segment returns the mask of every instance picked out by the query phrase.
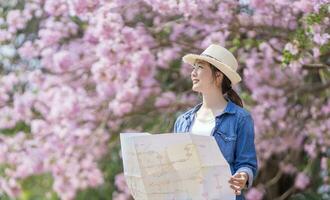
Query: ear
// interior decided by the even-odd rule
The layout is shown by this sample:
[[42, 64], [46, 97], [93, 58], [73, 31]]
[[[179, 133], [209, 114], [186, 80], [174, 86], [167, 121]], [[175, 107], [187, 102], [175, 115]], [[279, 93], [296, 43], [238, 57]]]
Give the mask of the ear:
[[215, 74], [215, 82], [218, 87], [220, 84], [221, 79], [219, 74]]
[[216, 72], [216, 75], [214, 75], [218, 78], [219, 76], [221, 79], [222, 75], [220, 72]]
[[219, 88], [223, 79], [223, 75], [219, 72], [216, 72], [215, 77], [216, 75], [216, 81], [218, 87], [219, 85]]

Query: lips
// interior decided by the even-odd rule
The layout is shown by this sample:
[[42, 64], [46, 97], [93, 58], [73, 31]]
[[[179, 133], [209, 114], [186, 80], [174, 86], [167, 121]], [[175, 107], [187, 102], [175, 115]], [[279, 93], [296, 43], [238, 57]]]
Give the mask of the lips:
[[194, 79], [192, 80], [193, 84], [194, 84], [200, 81], [198, 79]]

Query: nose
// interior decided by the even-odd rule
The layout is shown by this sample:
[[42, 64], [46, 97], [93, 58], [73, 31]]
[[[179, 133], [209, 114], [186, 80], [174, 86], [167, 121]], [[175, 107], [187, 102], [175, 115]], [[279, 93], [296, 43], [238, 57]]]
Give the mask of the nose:
[[193, 69], [191, 72], [191, 77], [196, 77], [197, 75], [197, 71], [196, 73], [197, 70], [194, 66]]

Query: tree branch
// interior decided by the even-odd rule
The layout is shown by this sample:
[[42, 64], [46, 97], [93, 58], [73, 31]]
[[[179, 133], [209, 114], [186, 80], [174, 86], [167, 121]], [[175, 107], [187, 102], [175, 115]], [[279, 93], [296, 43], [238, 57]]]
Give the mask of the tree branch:
[[280, 178], [281, 178], [283, 173], [282, 172], [281, 170], [278, 170], [277, 174], [269, 181], [265, 184], [266, 187], [270, 187], [272, 185], [276, 184]]
[[320, 92], [318, 91], [325, 89], [329, 89], [330, 85], [330, 81], [327, 82], [323, 84], [322, 83], [320, 84], [316, 84], [306, 85], [303, 87], [297, 89], [296, 91], [298, 94], [305, 93], [307, 92], [308, 93]]
[[283, 200], [288, 199], [286, 198], [296, 190], [294, 189], [296, 188], [292, 187], [289, 189], [279, 197], [274, 200]]
[[326, 68], [330, 68], [330, 66], [325, 64], [306, 64], [302, 66], [304, 67], [302, 68], [310, 70], [311, 69], [315, 69], [316, 70]]

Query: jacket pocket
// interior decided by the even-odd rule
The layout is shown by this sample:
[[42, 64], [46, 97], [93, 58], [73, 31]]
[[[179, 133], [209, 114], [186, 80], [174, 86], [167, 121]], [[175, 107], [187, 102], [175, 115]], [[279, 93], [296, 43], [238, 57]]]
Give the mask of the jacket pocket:
[[218, 134], [223, 138], [223, 140], [227, 142], [236, 141], [237, 137], [236, 135], [229, 135], [224, 133], [219, 130], [215, 133]]
[[234, 155], [236, 143], [237, 137], [237, 135], [223, 132], [224, 131], [218, 130], [217, 130], [214, 135], [216, 141], [224, 157], [227, 161], [228, 163], [232, 163], [234, 160]]

